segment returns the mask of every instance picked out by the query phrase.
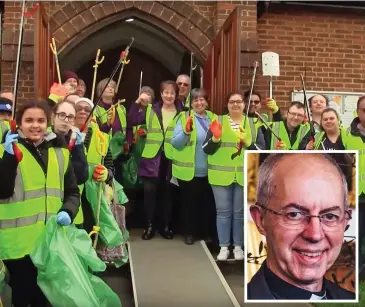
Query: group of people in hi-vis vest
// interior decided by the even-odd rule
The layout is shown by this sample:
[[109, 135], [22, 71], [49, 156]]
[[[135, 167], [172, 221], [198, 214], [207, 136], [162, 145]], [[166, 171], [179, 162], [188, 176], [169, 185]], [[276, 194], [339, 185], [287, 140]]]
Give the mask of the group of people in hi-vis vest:
[[[94, 88], [90, 99], [85, 97], [86, 85], [75, 73], [69, 71], [62, 74], [62, 85], [55, 84], [51, 89], [48, 103], [31, 100], [16, 108], [15, 119], [17, 126], [15, 130], [10, 128], [14, 98], [11, 93], [3, 92], [0, 96], [0, 171], [0, 257], [9, 272], [14, 306], [45, 306], [46, 299], [37, 285], [37, 272], [29, 256], [32, 247], [44, 229], [48, 217], [56, 215], [58, 224], [65, 226], [73, 224], [89, 232], [94, 229], [95, 223], [87, 187], [90, 182], [105, 183], [111, 198], [115, 197], [115, 186], [142, 184], [145, 227], [142, 237], [145, 241], [152, 239], [157, 231], [166, 239], [175, 238], [170, 224], [173, 217], [175, 189], [179, 189], [181, 201], [184, 242], [189, 245], [200, 239], [213, 242], [217, 234], [220, 248], [217, 260], [226, 261], [232, 253], [234, 259], [243, 261], [244, 150], [331, 150], [340, 149], [359, 150], [359, 175], [360, 221], [362, 216], [365, 199], [364, 169], [365, 137], [365, 96], [358, 100], [356, 117], [348, 129], [342, 127], [336, 110], [328, 107], [329, 100], [321, 94], [308, 99], [312, 122], [308, 123], [304, 105], [295, 101], [290, 104], [284, 120], [275, 100], [270, 98], [263, 100], [258, 92], [234, 92], [227, 95], [225, 113], [217, 115], [209, 111], [209, 96], [203, 88], [190, 89], [190, 76], [180, 75], [176, 81], [162, 81], [160, 87], [160, 99], [156, 101], [153, 89], [147, 86], [141, 87], [139, 97], [126, 108], [116, 99], [117, 85], [113, 80], [102, 79], [96, 87], [96, 94], [102, 98], [95, 106]], [[259, 112], [263, 105], [272, 112], [272, 119]], [[365, 234], [360, 222], [360, 239]], [[132, 162], [129, 153], [134, 153]]]

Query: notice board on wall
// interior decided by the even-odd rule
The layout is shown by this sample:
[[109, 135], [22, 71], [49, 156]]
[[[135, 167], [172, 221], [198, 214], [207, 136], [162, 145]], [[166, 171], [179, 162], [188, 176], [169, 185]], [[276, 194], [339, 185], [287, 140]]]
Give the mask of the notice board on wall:
[[[349, 127], [351, 123], [355, 116], [357, 102], [360, 97], [365, 95], [365, 93], [340, 92], [314, 91], [306, 91], [307, 99], [309, 99], [313, 96], [317, 94], [322, 94], [328, 97], [329, 101], [329, 107], [335, 108], [338, 113], [344, 127]], [[304, 96], [302, 91], [292, 91], [292, 101], [299, 101], [304, 103]]]

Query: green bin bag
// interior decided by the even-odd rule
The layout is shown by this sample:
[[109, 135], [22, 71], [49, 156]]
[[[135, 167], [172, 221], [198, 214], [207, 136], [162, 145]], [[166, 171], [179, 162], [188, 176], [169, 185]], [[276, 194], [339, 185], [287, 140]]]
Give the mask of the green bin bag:
[[[99, 235], [101, 239], [107, 247], [112, 248], [122, 244], [123, 240], [122, 238], [122, 234], [116, 221], [111, 211], [108, 203], [106, 200], [103, 192], [105, 183], [101, 183], [102, 185], [101, 201], [100, 212], [100, 230]], [[89, 202], [90, 203], [94, 218], [96, 221], [96, 216], [98, 205], [98, 196], [99, 184], [90, 177], [88, 181], [85, 184], [86, 193], [86, 197]], [[91, 170], [88, 174], [92, 174]]]
[[122, 185], [120, 184], [113, 178], [113, 190], [115, 201], [118, 205], [123, 205], [127, 203], [129, 201], [124, 191], [124, 189]]
[[112, 159], [115, 160], [119, 157], [119, 155], [123, 153], [124, 152], [124, 148], [123, 147], [126, 142], [126, 136], [120, 131], [115, 133], [110, 142], [110, 148], [112, 155]]
[[132, 188], [137, 184], [138, 180], [138, 167], [134, 155], [132, 154], [128, 160], [122, 163], [123, 184], [123, 187], [128, 188]]
[[45, 230], [36, 243], [34, 248], [30, 254], [31, 259], [38, 270], [37, 283], [47, 298], [54, 307], [106, 307], [113, 306], [117, 307], [122, 306], [118, 297], [100, 278], [91, 274], [90, 271], [99, 272], [105, 271], [106, 265], [98, 257], [95, 251], [92, 247], [92, 242], [87, 233], [83, 230], [77, 229], [74, 224], [63, 228], [56, 223], [57, 216], [52, 216], [47, 222]]

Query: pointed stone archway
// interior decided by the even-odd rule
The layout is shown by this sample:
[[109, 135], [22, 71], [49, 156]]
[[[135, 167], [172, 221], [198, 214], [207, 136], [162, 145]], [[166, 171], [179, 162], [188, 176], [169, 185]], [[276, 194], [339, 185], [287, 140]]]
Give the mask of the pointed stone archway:
[[51, 31], [57, 43], [59, 52], [63, 56], [75, 46], [100, 29], [113, 23], [124, 20], [131, 17], [138, 18], [155, 26], [170, 35], [189, 51], [193, 52], [199, 62], [203, 63], [208, 57], [215, 35], [214, 25], [192, 7], [186, 3], [181, 1], [101, 1], [97, 2], [85, 1], [72, 1], [53, 14], [50, 19]]

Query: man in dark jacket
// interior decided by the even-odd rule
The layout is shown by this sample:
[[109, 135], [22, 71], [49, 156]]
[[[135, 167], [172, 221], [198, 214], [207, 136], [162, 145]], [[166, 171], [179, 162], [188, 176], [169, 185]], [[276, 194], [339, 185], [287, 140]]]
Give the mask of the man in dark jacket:
[[250, 212], [260, 233], [266, 237], [267, 247], [267, 259], [249, 283], [247, 291], [247, 298], [253, 300], [348, 300], [355, 299], [355, 294], [340, 287], [324, 278], [327, 271], [334, 263], [339, 256], [343, 242], [345, 229], [351, 217], [351, 212], [348, 207], [348, 190], [346, 178], [337, 164], [329, 155], [320, 153], [295, 153], [291, 154], [270, 154], [260, 167], [256, 204], [250, 207]]

